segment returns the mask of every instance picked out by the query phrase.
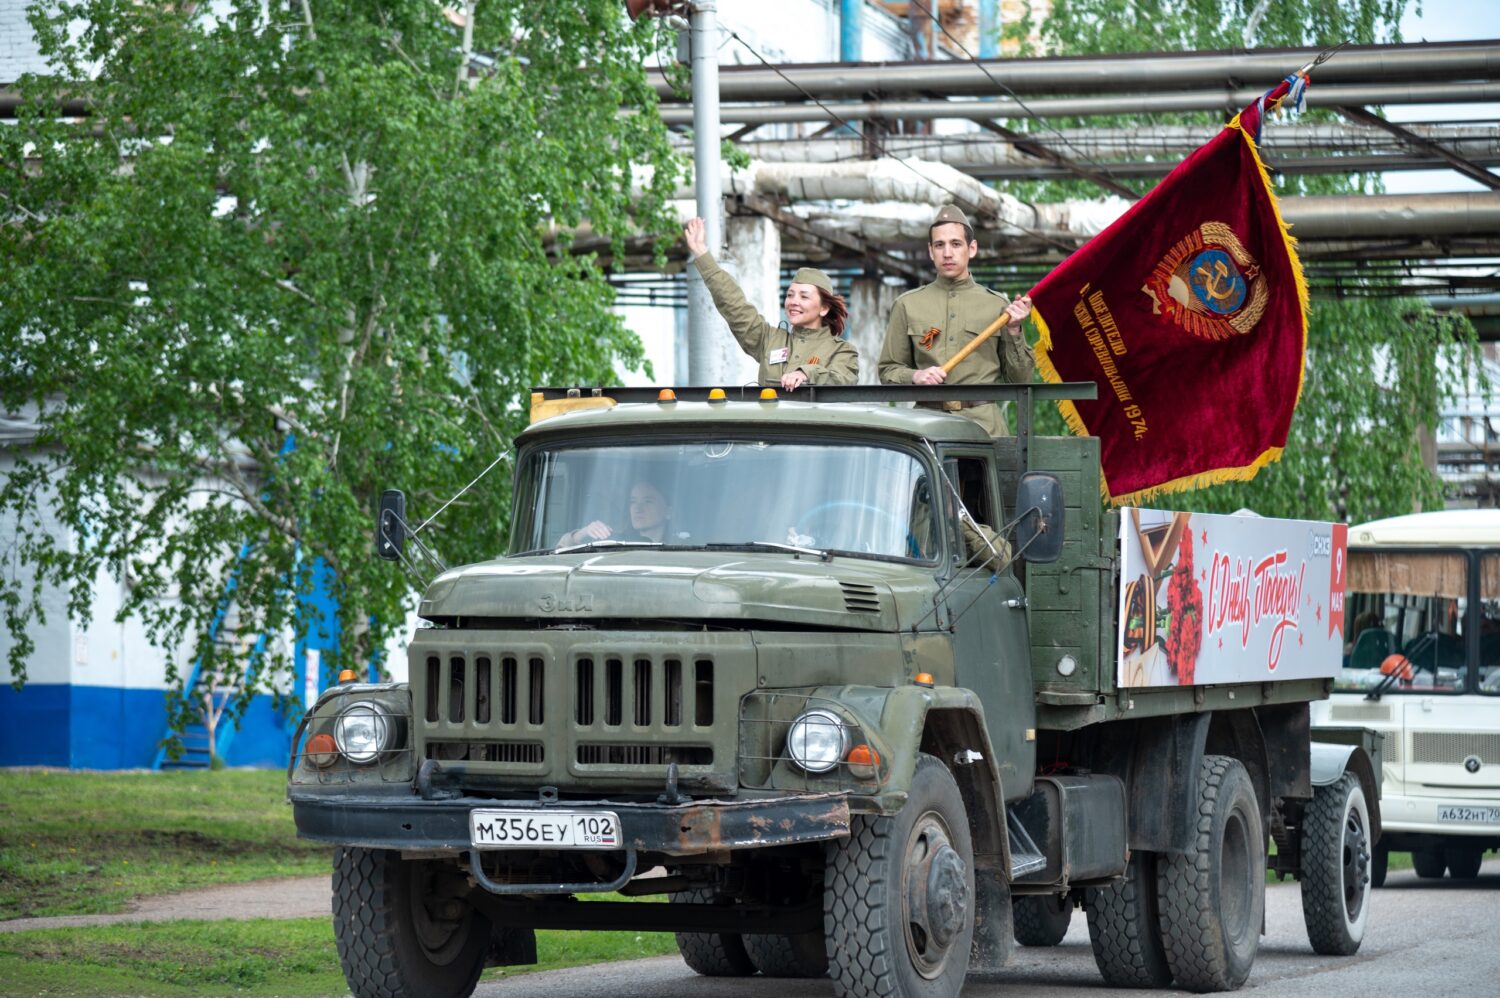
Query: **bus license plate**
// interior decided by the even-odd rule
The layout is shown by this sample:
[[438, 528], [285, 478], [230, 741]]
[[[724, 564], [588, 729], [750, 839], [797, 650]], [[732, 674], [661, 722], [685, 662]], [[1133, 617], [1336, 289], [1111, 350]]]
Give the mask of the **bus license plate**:
[[1445, 805], [1437, 807], [1437, 820], [1445, 822], [1491, 824], [1500, 822], [1500, 807], [1488, 806]]
[[614, 812], [600, 811], [477, 809], [470, 812], [471, 845], [480, 849], [510, 849], [529, 848], [552, 849], [621, 849], [621, 832], [619, 817]]

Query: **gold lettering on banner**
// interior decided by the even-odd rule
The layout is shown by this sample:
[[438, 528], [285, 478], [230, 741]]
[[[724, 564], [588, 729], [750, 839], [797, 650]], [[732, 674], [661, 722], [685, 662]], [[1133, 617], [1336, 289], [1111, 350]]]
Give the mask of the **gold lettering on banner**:
[[1131, 421], [1133, 434], [1136, 439], [1144, 437], [1148, 431], [1147, 421], [1115, 364], [1114, 356], [1122, 356], [1127, 352], [1123, 337], [1100, 291], [1096, 291], [1076, 303], [1073, 314], [1088, 342], [1111, 389], [1121, 404], [1125, 417]]

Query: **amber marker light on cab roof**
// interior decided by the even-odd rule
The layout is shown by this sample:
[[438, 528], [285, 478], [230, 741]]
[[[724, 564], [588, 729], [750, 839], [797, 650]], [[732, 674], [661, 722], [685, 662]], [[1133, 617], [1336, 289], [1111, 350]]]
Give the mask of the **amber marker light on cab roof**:
[[775, 389], [767, 387], [762, 389], [760, 393], [760, 399], [763, 401], [778, 401], [778, 395]]
[[721, 388], [715, 388], [710, 390], [708, 397], [708, 402], [724, 402], [727, 398], [725, 391]]
[[669, 388], [664, 388], [659, 391], [658, 398], [658, 402], [675, 402], [676, 398], [675, 391]]
[[919, 672], [914, 676], [913, 681], [915, 684], [924, 686], [930, 688], [934, 686], [934, 678], [930, 673], [924, 672]]
[[340, 684], [354, 681], [357, 677], [356, 671], [347, 668], [340, 671], [337, 679]]
[[851, 748], [846, 758], [849, 774], [859, 779], [872, 779], [877, 776], [881, 760], [877, 751], [867, 744], [859, 744]]

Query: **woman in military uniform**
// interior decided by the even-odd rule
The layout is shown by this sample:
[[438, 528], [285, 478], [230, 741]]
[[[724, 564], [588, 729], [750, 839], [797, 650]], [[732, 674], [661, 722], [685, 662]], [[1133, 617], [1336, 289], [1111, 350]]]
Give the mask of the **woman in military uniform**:
[[758, 383], [793, 390], [804, 384], [849, 385], [857, 380], [858, 358], [856, 348], [841, 336], [848, 318], [844, 298], [833, 293], [832, 283], [824, 272], [809, 267], [798, 270], [787, 290], [783, 305], [790, 328], [786, 330], [768, 321], [751, 305], [734, 279], [720, 268], [705, 244], [703, 219], [697, 217], [687, 222], [683, 230], [687, 246], [717, 308], [745, 353], [759, 362]]

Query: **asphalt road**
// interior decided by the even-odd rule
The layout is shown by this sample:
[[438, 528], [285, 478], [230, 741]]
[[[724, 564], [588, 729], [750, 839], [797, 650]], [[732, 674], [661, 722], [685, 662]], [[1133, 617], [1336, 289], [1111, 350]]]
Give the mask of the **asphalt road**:
[[[1424, 998], [1493, 998], [1500, 993], [1500, 860], [1490, 860], [1476, 881], [1419, 881], [1411, 871], [1391, 872], [1385, 887], [1374, 892], [1370, 923], [1361, 950], [1351, 958], [1322, 957], [1310, 950], [1303, 923], [1298, 886], [1292, 882], [1270, 885], [1267, 891], [1267, 931], [1245, 992], [1279, 996], [1288, 995]], [[717, 979], [697, 977], [675, 956], [610, 965], [584, 967], [480, 983], [477, 997], [545, 995], [554, 998], [825, 998], [833, 994], [830, 982], [755, 978]], [[969, 980], [962, 994], [968, 998], [1096, 995], [1105, 990], [1092, 958], [1085, 919], [1079, 911], [1062, 945], [1049, 949], [1018, 948], [1014, 964], [1003, 974]]]

